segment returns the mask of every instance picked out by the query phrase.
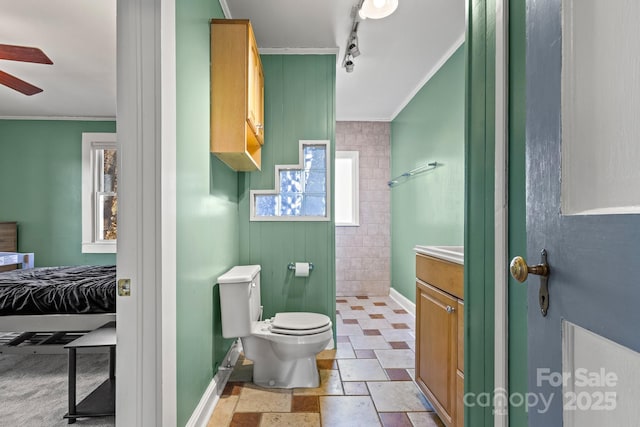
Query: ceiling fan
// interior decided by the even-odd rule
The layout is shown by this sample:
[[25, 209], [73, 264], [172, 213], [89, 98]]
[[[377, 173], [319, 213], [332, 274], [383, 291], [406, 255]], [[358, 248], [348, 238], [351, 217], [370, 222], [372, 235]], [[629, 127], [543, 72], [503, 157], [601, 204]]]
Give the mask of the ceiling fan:
[[[31, 47], [0, 44], [0, 59], [43, 64], [54, 64], [41, 49]], [[10, 74], [0, 70], [0, 84], [4, 85], [10, 88], [29, 96], [42, 92], [44, 90], [29, 83]]]

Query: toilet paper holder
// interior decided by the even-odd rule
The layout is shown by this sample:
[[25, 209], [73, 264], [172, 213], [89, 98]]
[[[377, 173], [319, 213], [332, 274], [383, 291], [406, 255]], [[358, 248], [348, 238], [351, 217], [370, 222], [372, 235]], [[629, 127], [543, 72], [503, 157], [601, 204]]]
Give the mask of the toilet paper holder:
[[[296, 269], [295, 263], [294, 262], [290, 262], [287, 267], [289, 269], [287, 270], [295, 271]], [[314, 267], [313, 263], [309, 262], [309, 271], [311, 271], [315, 268]]]

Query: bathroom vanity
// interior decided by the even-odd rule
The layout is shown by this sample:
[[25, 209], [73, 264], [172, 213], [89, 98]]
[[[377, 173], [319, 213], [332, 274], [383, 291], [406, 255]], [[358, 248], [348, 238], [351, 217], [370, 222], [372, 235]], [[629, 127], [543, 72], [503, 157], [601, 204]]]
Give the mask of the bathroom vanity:
[[415, 375], [417, 384], [433, 405], [441, 420], [447, 427], [464, 425], [464, 407], [463, 403], [464, 389], [464, 299], [463, 285], [464, 255], [463, 246], [415, 246], [416, 255], [416, 371]]

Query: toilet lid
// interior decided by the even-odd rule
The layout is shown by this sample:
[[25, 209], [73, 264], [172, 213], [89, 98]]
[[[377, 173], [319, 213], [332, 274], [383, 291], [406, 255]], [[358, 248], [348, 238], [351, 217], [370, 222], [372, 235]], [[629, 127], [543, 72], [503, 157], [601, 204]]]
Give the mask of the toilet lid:
[[287, 312], [285, 313], [277, 313], [272, 320], [270, 328], [271, 332], [290, 335], [309, 335], [323, 332], [331, 328], [331, 322], [328, 316], [317, 313], [295, 312]]

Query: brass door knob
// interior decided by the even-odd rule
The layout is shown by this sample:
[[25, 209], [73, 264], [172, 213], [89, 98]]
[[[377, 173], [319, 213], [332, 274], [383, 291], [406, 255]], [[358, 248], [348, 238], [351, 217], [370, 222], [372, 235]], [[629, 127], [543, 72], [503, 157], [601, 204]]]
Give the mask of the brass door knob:
[[528, 266], [525, 260], [520, 255], [513, 258], [510, 264], [510, 272], [514, 279], [520, 282], [524, 282], [527, 278], [529, 273], [530, 274], [540, 275], [539, 302], [542, 316], [546, 316], [548, 311], [549, 305], [548, 278], [550, 272], [550, 268], [547, 262], [547, 251], [543, 248], [540, 253], [541, 257], [541, 263], [533, 266]]
[[545, 263], [532, 266], [528, 266], [525, 260], [519, 256], [515, 256], [512, 260], [510, 264], [510, 273], [514, 279], [520, 282], [524, 282], [527, 278], [528, 274], [532, 274], [539, 275], [545, 277], [549, 276], [549, 266]]

